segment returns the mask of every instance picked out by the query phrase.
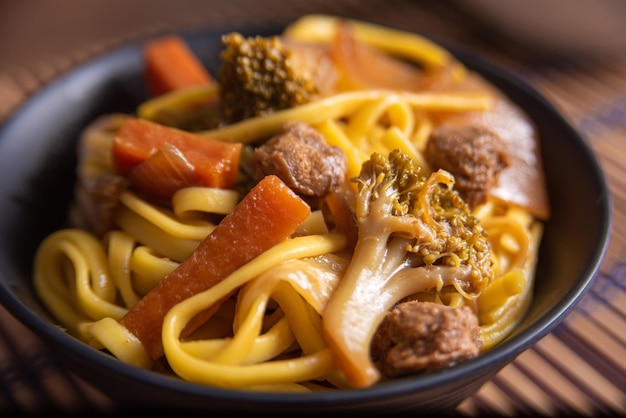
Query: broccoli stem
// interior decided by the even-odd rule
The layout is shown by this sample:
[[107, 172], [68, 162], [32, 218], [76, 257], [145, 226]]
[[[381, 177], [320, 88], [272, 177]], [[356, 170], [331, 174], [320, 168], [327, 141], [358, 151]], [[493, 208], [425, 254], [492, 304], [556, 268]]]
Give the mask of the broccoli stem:
[[386, 240], [372, 236], [358, 242], [352, 262], [328, 303], [325, 309], [323, 319], [324, 333], [331, 350], [338, 358], [334, 359], [344, 372], [350, 385], [356, 387], [367, 387], [378, 380], [380, 373], [370, 359], [370, 343], [377, 326], [383, 318], [387, 310], [386, 306], [388, 301], [380, 297], [383, 292], [386, 281], [381, 269], [386, 253], [381, 247], [386, 246]]
[[[370, 359], [370, 343], [378, 326], [391, 306], [397, 301], [397, 292], [390, 292], [386, 290], [389, 279], [400, 269], [406, 265], [407, 246], [414, 235], [418, 221], [414, 218], [389, 216], [382, 215], [391, 213], [391, 200], [386, 196], [372, 201], [368, 211], [364, 207], [361, 214], [360, 235], [350, 264], [324, 311], [324, 330], [326, 339], [337, 357], [335, 360], [346, 375], [349, 384], [355, 387], [366, 387], [376, 382], [381, 374]], [[403, 231], [408, 237], [400, 235], [391, 237], [392, 232]]]

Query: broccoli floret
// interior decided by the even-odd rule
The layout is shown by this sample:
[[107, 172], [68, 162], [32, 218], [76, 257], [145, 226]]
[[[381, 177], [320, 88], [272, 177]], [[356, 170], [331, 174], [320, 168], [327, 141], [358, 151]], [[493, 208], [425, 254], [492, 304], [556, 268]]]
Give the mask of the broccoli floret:
[[317, 90], [311, 78], [305, 73], [296, 71], [291, 58], [291, 53], [278, 36], [262, 37], [263, 36], [247, 37], [235, 32], [222, 36], [222, 43], [225, 47], [220, 54], [221, 64], [218, 73], [223, 116], [227, 123], [232, 123], [253, 117], [263, 115], [309, 102], [317, 94]]
[[372, 385], [379, 377], [379, 372], [370, 360], [370, 344], [377, 327], [389, 309], [404, 298], [419, 292], [452, 288], [469, 298], [477, 297], [494, 277], [491, 254], [486, 234], [457, 192], [453, 189], [454, 177], [442, 169], [426, 176], [410, 157], [399, 150], [394, 150], [387, 156], [375, 152], [363, 165], [359, 176], [355, 180], [359, 187], [355, 210], [359, 231], [359, 235], [350, 264], [324, 311], [323, 324], [325, 333], [333, 354], [351, 386], [362, 387]]
[[[360, 184], [356, 212], [361, 238], [372, 235], [381, 237], [377, 245], [384, 245], [389, 237], [398, 236], [406, 238], [405, 248], [398, 251], [412, 253], [411, 266], [441, 265], [455, 267], [470, 266], [473, 280], [466, 283], [466, 293], [480, 292], [485, 282], [491, 280], [493, 273], [490, 249], [486, 234], [476, 217], [472, 215], [467, 205], [453, 187], [454, 179], [448, 171], [440, 170], [426, 177], [410, 157], [399, 150], [393, 150], [388, 157], [375, 152], [364, 164], [359, 177], [353, 179]], [[381, 255], [387, 253], [387, 247], [376, 248]]]

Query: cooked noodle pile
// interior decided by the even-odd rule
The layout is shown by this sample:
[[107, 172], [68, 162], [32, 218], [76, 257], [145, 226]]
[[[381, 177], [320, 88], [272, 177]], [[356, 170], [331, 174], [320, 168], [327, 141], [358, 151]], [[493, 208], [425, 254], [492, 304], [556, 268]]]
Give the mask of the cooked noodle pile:
[[[166, 205], [150, 199], [121, 180], [112, 162], [111, 149], [117, 130], [130, 115], [106, 115], [89, 126], [80, 139], [79, 181], [70, 218], [72, 225], [45, 238], [37, 251], [34, 266], [34, 288], [44, 304], [67, 331], [96, 348], [104, 350], [126, 363], [179, 376], [188, 381], [219, 387], [277, 391], [325, 390], [350, 386], [324, 334], [324, 310], [349, 263], [353, 247], [338, 219], [331, 219], [324, 206], [316, 206], [290, 237], [261, 253], [207, 289], [189, 295], [165, 312], [161, 328], [162, 358], [149, 355], [138, 337], [122, 324], [125, 315], [193, 253], [198, 246], [242, 200], [243, 189], [200, 186], [186, 187], [175, 191]], [[509, 116], [528, 127], [535, 148], [536, 139], [531, 123], [491, 86], [466, 68], [444, 49], [416, 35], [351, 21], [352, 34], [357, 41], [409, 62], [423, 75], [414, 89], [374, 82], [368, 74], [352, 74], [352, 83], [346, 82], [351, 71], [346, 70], [334, 89], [307, 103], [198, 132], [203, 136], [226, 142], [243, 144], [241, 163], [244, 172], [251, 150], [291, 121], [303, 122], [320, 132], [328, 145], [340, 148], [346, 157], [345, 190], [355, 194], [358, 186], [348, 180], [359, 175], [362, 165], [374, 151], [386, 155], [396, 148], [405, 152], [427, 175], [434, 170], [425, 152], [427, 141], [438, 126], [493, 114], [504, 102]], [[469, 307], [478, 319], [482, 352], [489, 350], [506, 338], [521, 320], [531, 300], [536, 260], [546, 212], [507, 197], [502, 183], [472, 210], [488, 236], [494, 276], [481, 294], [463, 294], [452, 287], [426, 281], [411, 298], [454, 307]], [[332, 17], [308, 16], [289, 26], [282, 36], [291, 41], [329, 45], [340, 23]], [[138, 118], [157, 120], [169, 106], [192, 96], [215, 97], [218, 87], [214, 84], [176, 91], [147, 101], [138, 108]], [[106, 184], [109, 207], [104, 209], [92, 202], [94, 184]], [[98, 210], [101, 230], [85, 228], [83, 223]], [[438, 277], [442, 284], [455, 280], [450, 271]]]

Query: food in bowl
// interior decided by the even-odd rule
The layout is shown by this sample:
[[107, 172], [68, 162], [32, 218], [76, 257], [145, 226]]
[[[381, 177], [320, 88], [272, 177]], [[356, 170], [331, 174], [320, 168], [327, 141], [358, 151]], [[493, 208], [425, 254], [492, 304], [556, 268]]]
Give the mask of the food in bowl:
[[170, 36], [145, 45], [146, 82], [153, 95], [132, 113], [104, 114], [82, 132], [78, 149], [77, 182], [66, 228], [51, 233], [37, 248], [33, 270], [34, 289], [45, 306], [69, 333], [129, 364], [210, 386], [265, 391], [313, 391], [369, 387], [385, 380], [452, 367], [492, 349], [511, 333], [524, 317], [531, 300], [543, 224], [551, 217], [537, 131], [528, 116], [496, 87], [467, 68], [443, 47], [417, 35], [353, 20], [311, 14], [295, 21], [278, 36], [245, 37], [236, 32], [223, 34], [220, 71], [208, 74], [180, 40]]

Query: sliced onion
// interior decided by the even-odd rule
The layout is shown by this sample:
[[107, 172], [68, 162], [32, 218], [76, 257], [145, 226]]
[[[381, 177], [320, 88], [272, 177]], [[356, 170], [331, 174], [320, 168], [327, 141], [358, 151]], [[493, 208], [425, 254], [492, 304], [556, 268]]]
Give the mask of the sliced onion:
[[133, 188], [159, 203], [165, 203], [169, 204], [171, 197], [176, 191], [182, 188], [202, 185], [202, 182], [197, 173], [194, 166], [190, 163], [180, 149], [171, 144], [167, 144], [154, 154], [135, 167], [129, 174], [128, 178]]
[[331, 55], [343, 73], [342, 88], [351, 89], [376, 88], [384, 88], [414, 91], [421, 89], [425, 83], [423, 72], [418, 67], [395, 58], [358, 41], [354, 38], [345, 24], [340, 24], [337, 28], [336, 36], [331, 44]]

